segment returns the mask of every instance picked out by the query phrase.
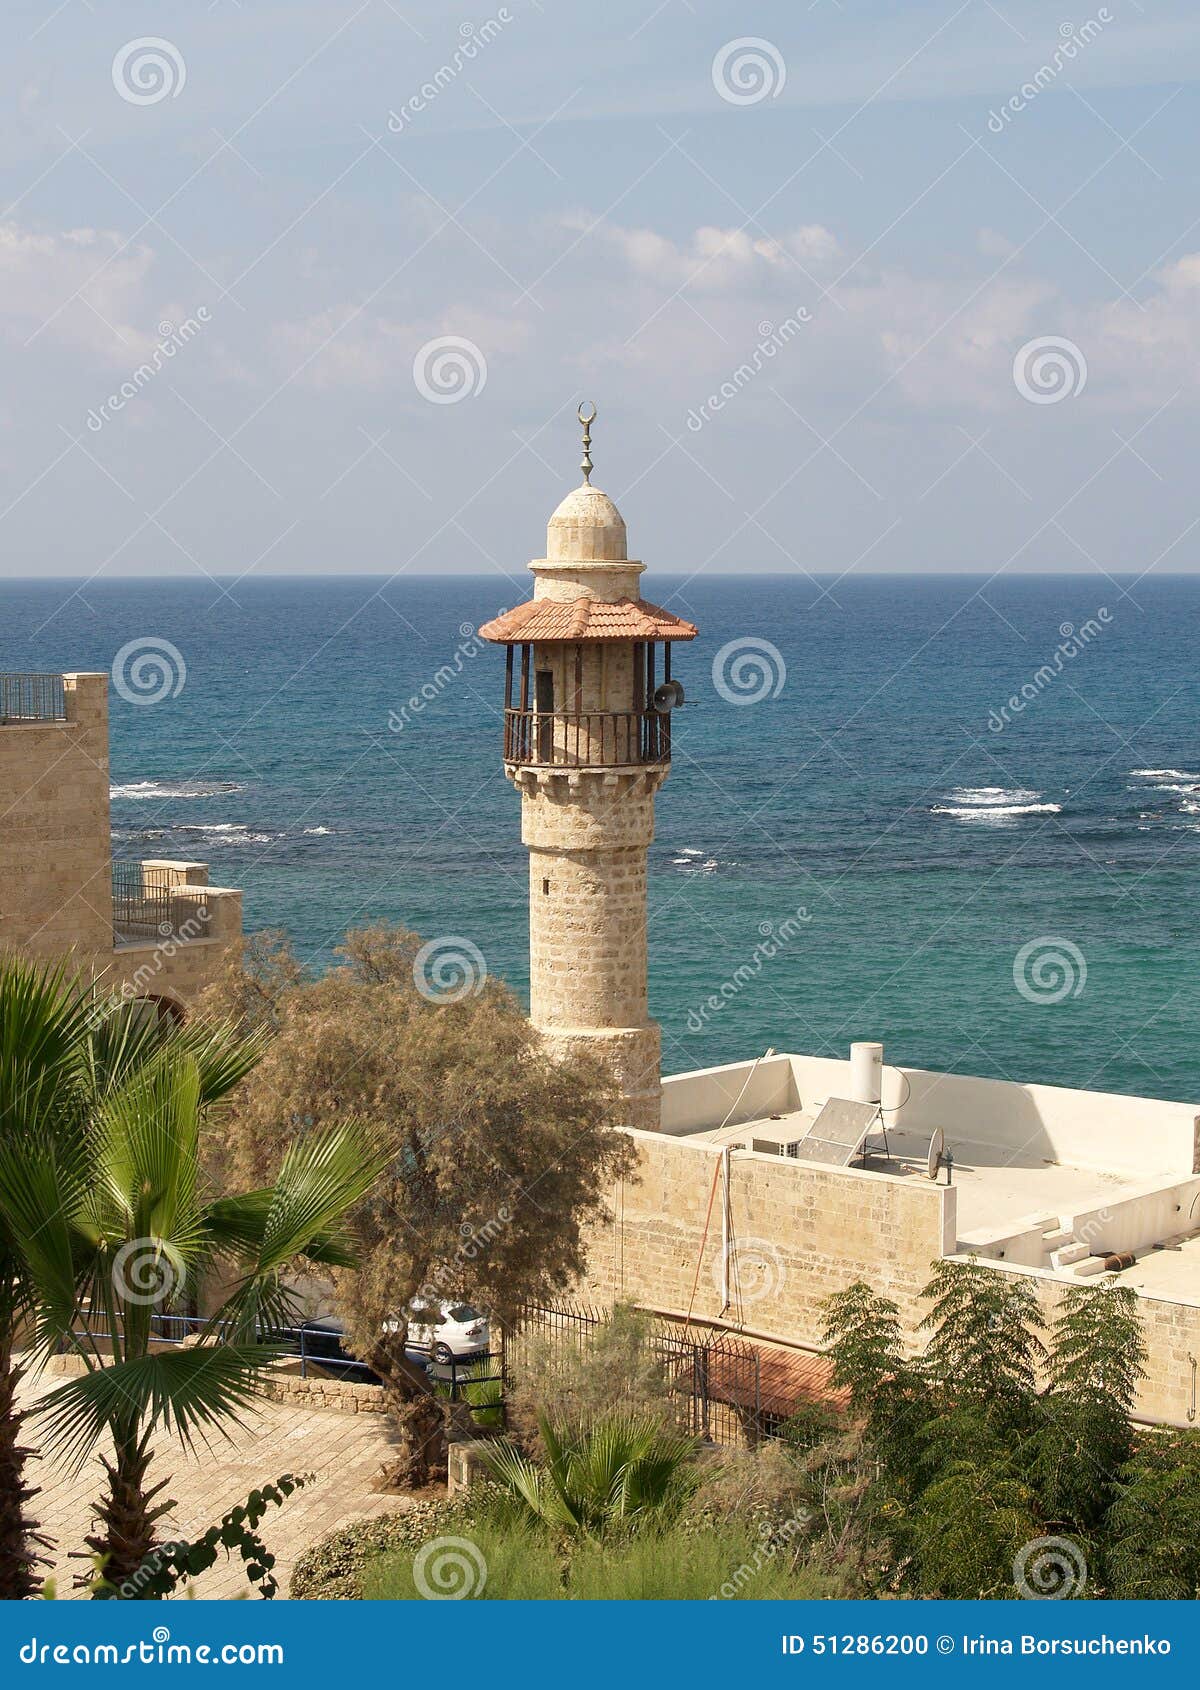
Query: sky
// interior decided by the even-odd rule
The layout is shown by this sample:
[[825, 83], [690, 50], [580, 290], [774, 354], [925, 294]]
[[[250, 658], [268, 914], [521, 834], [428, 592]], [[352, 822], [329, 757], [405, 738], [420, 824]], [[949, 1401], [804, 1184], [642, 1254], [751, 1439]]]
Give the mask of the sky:
[[397, 0], [7, 1], [0, 110], [0, 574], [16, 578], [512, 571], [542, 551], [545, 518], [579, 476], [578, 404], [595, 403], [594, 478], [622, 507], [633, 553], [661, 572], [1171, 572], [1200, 566], [1200, 499], [1193, 458], [1200, 377], [1200, 204], [1196, 166], [1200, 9], [1181, 0], [1086, 0], [1071, 11], [1025, 0], [738, 0], [517, 0], [462, 9]]

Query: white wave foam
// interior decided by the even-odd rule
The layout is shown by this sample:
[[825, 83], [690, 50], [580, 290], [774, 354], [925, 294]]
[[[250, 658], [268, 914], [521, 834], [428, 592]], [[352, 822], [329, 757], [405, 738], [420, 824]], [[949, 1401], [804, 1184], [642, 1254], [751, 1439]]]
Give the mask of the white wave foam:
[[243, 791], [241, 784], [230, 782], [183, 781], [175, 783], [145, 780], [110, 785], [110, 799], [131, 799], [142, 800], [188, 798], [204, 798]]
[[279, 836], [273, 833], [253, 832], [243, 823], [219, 823], [215, 824], [182, 824], [170, 830], [177, 834], [202, 834], [213, 844], [257, 844], [273, 842]]
[[1163, 769], [1138, 769], [1130, 771], [1131, 776], [1159, 781], [1163, 780], [1180, 781], [1195, 783], [1200, 781], [1200, 774], [1194, 773], [1173, 768]]
[[1052, 802], [1038, 803], [995, 805], [974, 804], [963, 806], [934, 806], [931, 813], [948, 816], [958, 820], [995, 822], [1016, 816], [1034, 814], [1056, 814], [1061, 812], [1062, 806]]
[[693, 848], [680, 848], [680, 858], [688, 858], [703, 857], [703, 851]]
[[329, 827], [323, 826], [302, 829], [305, 836], [320, 836], [332, 834], [337, 831]]
[[1041, 797], [1041, 793], [1035, 790], [1017, 789], [1007, 789], [995, 786], [974, 788], [959, 788], [951, 792], [950, 798], [960, 806], [996, 807], [1001, 804], [1008, 805], [1032, 803]]

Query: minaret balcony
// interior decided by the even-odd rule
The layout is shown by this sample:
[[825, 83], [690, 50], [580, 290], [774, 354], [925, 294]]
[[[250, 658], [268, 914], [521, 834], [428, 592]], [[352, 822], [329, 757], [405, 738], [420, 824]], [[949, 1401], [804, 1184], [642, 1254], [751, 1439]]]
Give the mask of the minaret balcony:
[[653, 710], [564, 712], [509, 708], [504, 713], [504, 761], [511, 766], [560, 768], [627, 768], [651, 765], [666, 766], [670, 763], [670, 715]]

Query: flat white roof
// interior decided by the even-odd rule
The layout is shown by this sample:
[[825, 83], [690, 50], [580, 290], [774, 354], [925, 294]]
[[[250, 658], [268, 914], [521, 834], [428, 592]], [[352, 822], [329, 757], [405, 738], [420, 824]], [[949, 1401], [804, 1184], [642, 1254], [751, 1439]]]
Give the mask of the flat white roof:
[[[960, 1250], [1078, 1278], [1105, 1252], [1136, 1252], [1139, 1261], [1122, 1278], [1150, 1295], [1200, 1300], [1200, 1109], [1195, 1105], [885, 1066], [881, 1100], [888, 1145], [878, 1124], [852, 1167], [900, 1179], [927, 1182], [930, 1141], [938, 1133], [953, 1156], [954, 1229]], [[849, 1061], [773, 1053], [756, 1061], [682, 1074], [663, 1081], [663, 1132], [671, 1136], [771, 1152], [805, 1136], [827, 1100], [855, 1096]], [[797, 1173], [806, 1164], [780, 1156]]]

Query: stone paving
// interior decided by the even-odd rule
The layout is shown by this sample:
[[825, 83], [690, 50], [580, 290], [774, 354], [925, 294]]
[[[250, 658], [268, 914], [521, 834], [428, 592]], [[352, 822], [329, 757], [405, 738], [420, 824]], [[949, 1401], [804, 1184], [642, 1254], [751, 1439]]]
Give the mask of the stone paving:
[[[406, 1496], [377, 1494], [371, 1487], [392, 1448], [388, 1419], [380, 1414], [349, 1414], [280, 1402], [263, 1402], [243, 1430], [235, 1430], [232, 1439], [215, 1438], [209, 1450], [188, 1458], [164, 1430], [161, 1436], [151, 1480], [171, 1476], [167, 1495], [176, 1501], [174, 1513], [160, 1521], [161, 1536], [197, 1537], [258, 1486], [287, 1472], [316, 1474], [315, 1479], [265, 1516], [259, 1531], [277, 1561], [280, 1597], [286, 1596], [292, 1565], [305, 1548], [331, 1531], [354, 1520], [413, 1506]], [[68, 1557], [81, 1546], [89, 1525], [89, 1505], [104, 1477], [97, 1463], [75, 1476], [39, 1456], [28, 1463], [29, 1482], [42, 1487], [31, 1508], [55, 1547], [52, 1570], [60, 1597], [76, 1596], [72, 1581], [86, 1564]], [[199, 1598], [232, 1598], [250, 1592], [239, 1553], [229, 1560], [223, 1555], [192, 1587]], [[28, 1406], [63, 1382], [62, 1375], [48, 1373], [22, 1384], [22, 1402]], [[24, 1443], [37, 1446], [36, 1421], [24, 1422]]]

